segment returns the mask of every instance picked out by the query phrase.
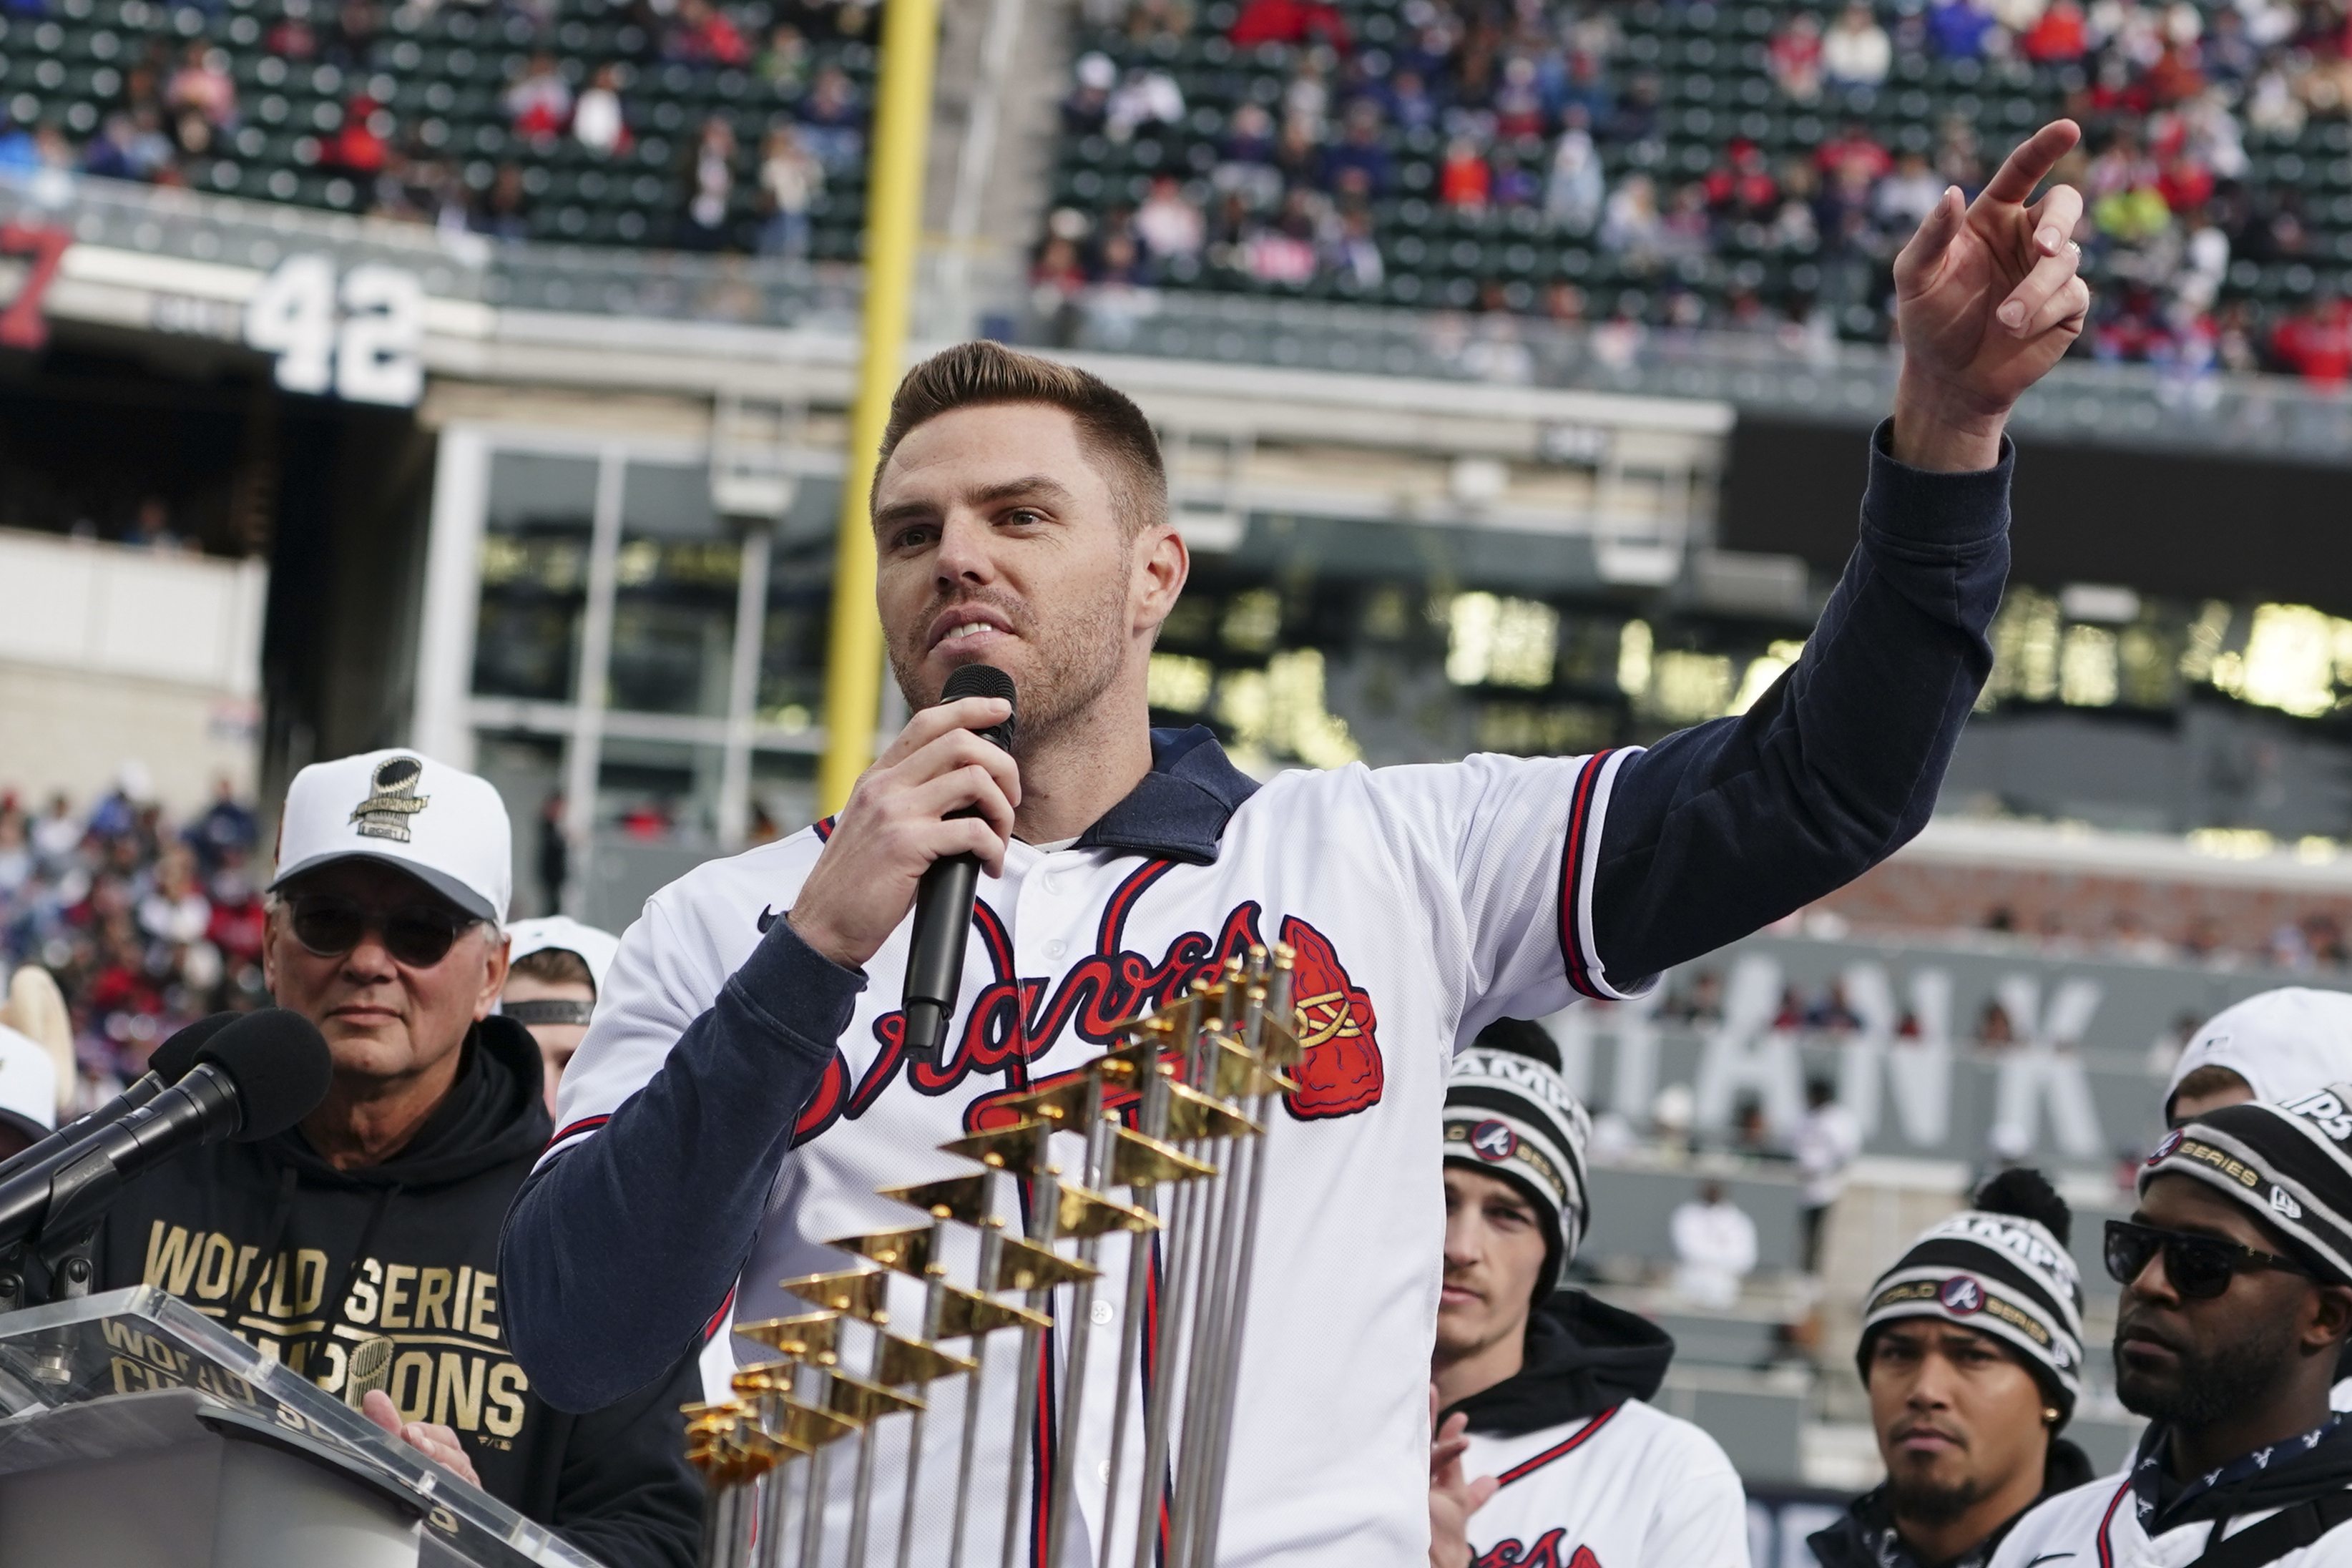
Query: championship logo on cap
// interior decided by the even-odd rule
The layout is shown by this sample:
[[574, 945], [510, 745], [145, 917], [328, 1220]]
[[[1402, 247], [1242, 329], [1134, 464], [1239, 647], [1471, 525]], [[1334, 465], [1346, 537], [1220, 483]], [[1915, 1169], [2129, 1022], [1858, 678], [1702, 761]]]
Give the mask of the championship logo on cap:
[[1508, 1160], [1517, 1152], [1519, 1142], [1517, 1135], [1507, 1124], [1500, 1121], [1490, 1120], [1479, 1123], [1472, 1131], [1468, 1141], [1474, 1152], [1483, 1160], [1492, 1163], [1498, 1163]]
[[352, 809], [350, 819], [361, 836], [407, 843], [411, 837], [409, 818], [429, 805], [429, 798], [416, 794], [423, 772], [421, 762], [411, 756], [396, 756], [381, 763], [373, 772], [370, 795]]
[[2151, 1166], [2160, 1162], [2177, 1151], [2183, 1139], [2182, 1130], [2176, 1129], [2167, 1133], [2147, 1158], [2146, 1163]]
[[1947, 1279], [1938, 1289], [1937, 1300], [1948, 1310], [1963, 1315], [1972, 1314], [1982, 1310], [1985, 1304], [1985, 1295], [1981, 1284], [1972, 1276], [1959, 1275]]

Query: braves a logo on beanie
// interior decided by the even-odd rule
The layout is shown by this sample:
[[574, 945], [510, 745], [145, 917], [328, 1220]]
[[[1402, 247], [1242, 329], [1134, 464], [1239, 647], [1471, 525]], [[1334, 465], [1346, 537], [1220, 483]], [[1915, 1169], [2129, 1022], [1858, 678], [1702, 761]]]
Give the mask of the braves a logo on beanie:
[[2184, 1135], [2181, 1130], [2176, 1129], [2167, 1132], [2147, 1157], [2146, 1163], [2152, 1166], [2161, 1162], [2179, 1149]]
[[1946, 1310], [1959, 1315], [1970, 1315], [1981, 1310], [1985, 1304], [1985, 1293], [1979, 1281], [1972, 1276], [1958, 1275], [1944, 1281], [1937, 1290], [1937, 1300]]
[[1492, 1163], [1507, 1162], [1517, 1151], [1520, 1145], [1517, 1134], [1506, 1123], [1497, 1120], [1490, 1120], [1479, 1123], [1471, 1130], [1468, 1141], [1473, 1151], [1480, 1159]]

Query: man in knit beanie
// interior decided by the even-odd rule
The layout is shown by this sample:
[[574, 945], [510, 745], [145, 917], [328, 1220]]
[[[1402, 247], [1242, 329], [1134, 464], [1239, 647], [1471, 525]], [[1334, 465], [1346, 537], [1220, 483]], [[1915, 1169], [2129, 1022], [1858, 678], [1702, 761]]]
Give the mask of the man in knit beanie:
[[1657, 1391], [1673, 1355], [1672, 1339], [1649, 1321], [1557, 1285], [1586, 1231], [1588, 1116], [1559, 1076], [1557, 1048], [1538, 1025], [1508, 1019], [1489, 1026], [1455, 1062], [1444, 1114], [1447, 1229], [1433, 1374], [1439, 1423], [1433, 1459], [1431, 1563], [1437, 1568], [1598, 1563], [1609, 1568], [1748, 1568], [1745, 1491], [1720, 1446], [1697, 1427], [1644, 1403]]
[[2025, 1568], [2034, 1563], [2196, 1565], [2200, 1568], [2332, 1568], [2352, 1562], [2352, 1425], [2329, 1408], [2330, 1384], [2352, 1325], [2352, 1085], [2339, 1085], [2282, 1105], [2252, 1100], [2206, 1111], [2161, 1139], [2137, 1175], [2138, 1205], [2130, 1219], [2107, 1222], [2104, 1250], [2108, 1273], [2122, 1285], [2115, 1342], [2117, 1397], [2150, 1423], [2124, 1479], [2104, 1479], [2050, 1500], [2018, 1523], [1995, 1557], [1993, 1568]]
[[1857, 1363], [1870, 1397], [1874, 1428], [1888, 1479], [1809, 1542], [1823, 1568], [1983, 1568], [2014, 1522], [2038, 1500], [2088, 1480], [2092, 1468], [2079, 1449], [2058, 1436], [2079, 1397], [2084, 1354], [2081, 1282], [2066, 1247], [2072, 1229], [2068, 1207], [2037, 1171], [2004, 1171], [1979, 1189], [1971, 1207], [1928, 1228], [1874, 1285], [1865, 1302]]

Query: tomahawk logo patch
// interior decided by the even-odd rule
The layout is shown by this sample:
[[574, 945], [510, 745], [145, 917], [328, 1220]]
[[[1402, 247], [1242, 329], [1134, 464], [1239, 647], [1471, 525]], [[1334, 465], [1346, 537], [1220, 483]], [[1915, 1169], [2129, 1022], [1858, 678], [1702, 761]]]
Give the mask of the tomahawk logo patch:
[[1493, 1163], [1508, 1160], [1517, 1151], [1518, 1140], [1513, 1130], [1504, 1121], [1490, 1119], [1472, 1128], [1468, 1140], [1474, 1152], [1483, 1160]]
[[428, 805], [430, 798], [417, 795], [423, 768], [418, 758], [403, 756], [391, 758], [379, 764], [373, 774], [371, 794], [354, 807], [349, 819], [361, 836], [405, 843], [411, 840], [410, 818]]
[[1937, 1300], [1948, 1310], [1963, 1315], [1973, 1314], [1984, 1309], [1986, 1299], [1982, 1286], [1973, 1276], [1958, 1275], [1947, 1279], [1938, 1289]]

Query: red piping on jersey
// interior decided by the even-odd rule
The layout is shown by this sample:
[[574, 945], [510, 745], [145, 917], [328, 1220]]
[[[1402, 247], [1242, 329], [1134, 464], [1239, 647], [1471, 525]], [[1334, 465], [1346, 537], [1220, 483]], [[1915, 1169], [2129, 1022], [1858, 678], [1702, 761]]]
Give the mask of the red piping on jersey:
[[1578, 776], [1563, 847], [1559, 891], [1559, 943], [1569, 983], [1577, 993], [1589, 998], [1606, 999], [1604, 992], [1591, 979], [1591, 962], [1579, 939], [1582, 913], [1581, 873], [1587, 855], [1591, 811], [1603, 767], [1612, 750], [1604, 750], [1592, 755]]
[[1148, 862], [1126, 878], [1107, 901], [1099, 928], [1096, 952], [1106, 956], [1118, 954], [1124, 947], [1124, 925], [1135, 903], [1148, 888], [1173, 867], [1174, 861], [1168, 859], [1155, 859]]
[[601, 1114], [580, 1120], [556, 1132], [551, 1139], [542, 1153], [577, 1134], [592, 1131], [608, 1122], [611, 1119], [610, 1114]]
[[1622, 1404], [1608, 1407], [1594, 1416], [1580, 1430], [1551, 1448], [1505, 1471], [1497, 1479], [1498, 1487], [1508, 1485], [1572, 1452], [1606, 1426], [1622, 1407]]
[[725, 1298], [702, 1330], [702, 1337], [707, 1342], [716, 1333], [729, 1313], [736, 1298], [737, 1287], [730, 1287]]
[[2109, 1537], [2109, 1530], [2114, 1517], [2122, 1501], [2132, 1490], [2131, 1482], [2127, 1479], [2112, 1499], [2102, 1519], [2097, 1540], [2097, 1547], [2100, 1568], [2114, 1568], [2114, 1552]]
[[821, 842], [828, 842], [837, 822], [837, 816], [827, 816], [813, 824], [813, 830]]

